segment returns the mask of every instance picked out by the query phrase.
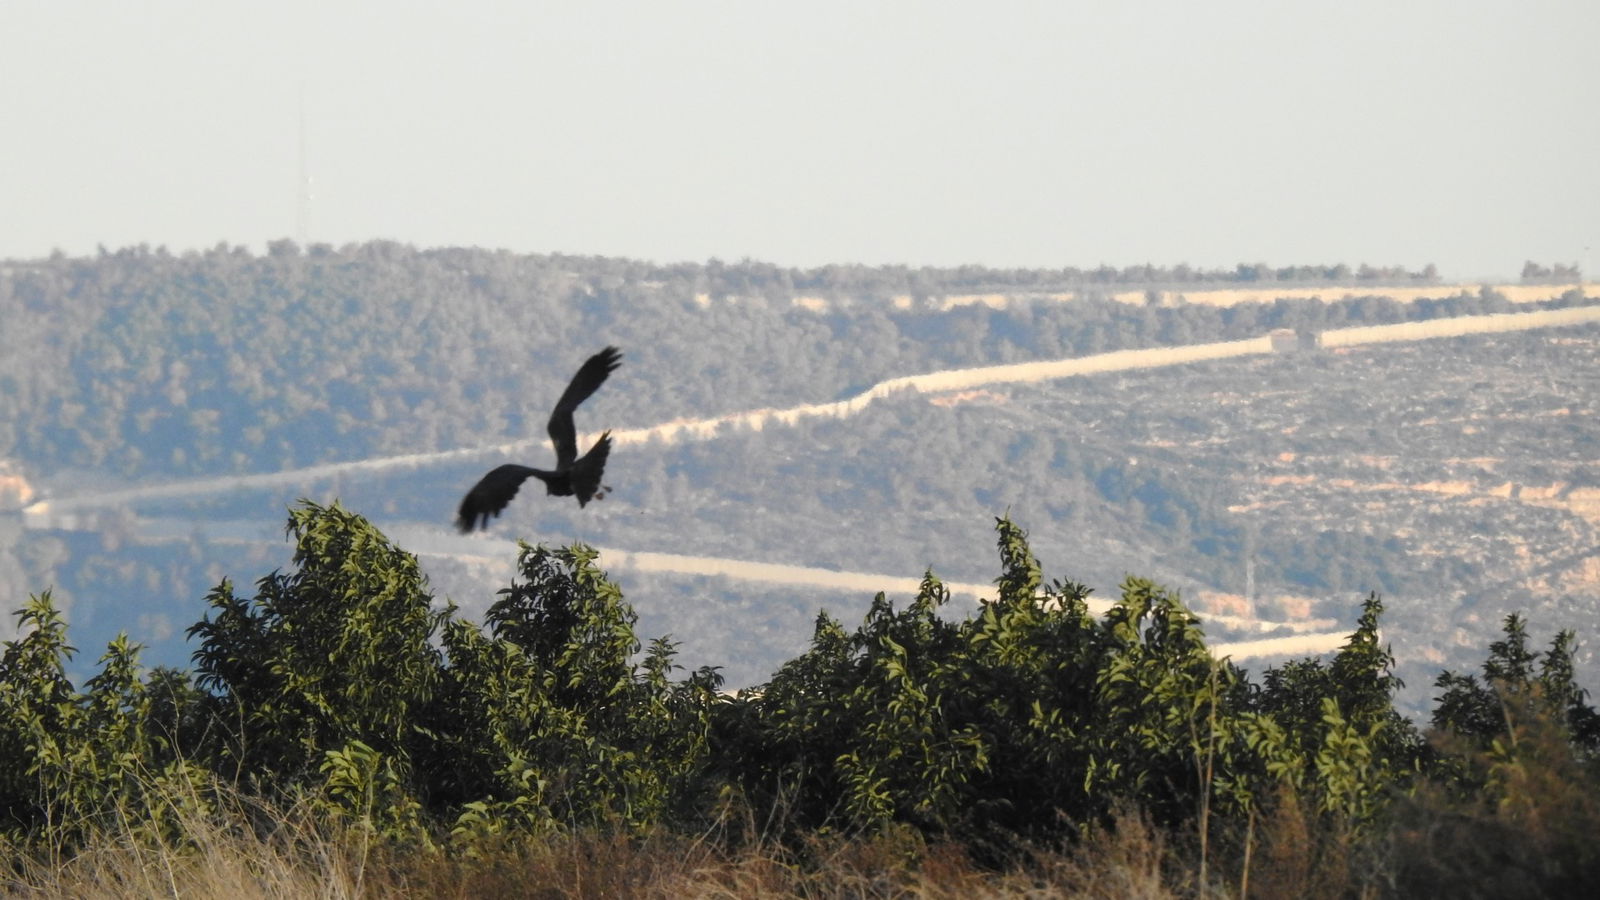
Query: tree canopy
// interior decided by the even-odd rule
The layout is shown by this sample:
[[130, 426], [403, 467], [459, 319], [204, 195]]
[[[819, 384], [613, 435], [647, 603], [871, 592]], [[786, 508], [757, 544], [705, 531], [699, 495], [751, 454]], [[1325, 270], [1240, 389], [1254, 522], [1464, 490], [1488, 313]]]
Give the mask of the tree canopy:
[[[1429, 736], [1394, 712], [1392, 661], [1380, 638], [1381, 601], [1372, 596], [1346, 646], [1329, 661], [1301, 660], [1255, 678], [1210, 651], [1197, 621], [1173, 592], [1131, 576], [1107, 615], [1090, 616], [1083, 584], [1046, 580], [1021, 528], [999, 518], [997, 599], [961, 620], [939, 615], [949, 594], [931, 572], [911, 605], [897, 610], [880, 595], [854, 630], [820, 614], [810, 646], [760, 687], [729, 696], [711, 667], [675, 678], [671, 639], [640, 640], [634, 612], [588, 548], [521, 547], [515, 577], [480, 625], [435, 602], [412, 557], [350, 510], [304, 502], [291, 509], [292, 568], [262, 577], [248, 599], [224, 581], [210, 595], [192, 673], [138, 668], [137, 648], [118, 638], [80, 690], [62, 674], [73, 649], [47, 592], [19, 612], [25, 632], [0, 654], [0, 840], [67, 848], [131, 803], [147, 805], [153, 829], [178, 827], [174, 795], [198, 802], [227, 783], [266, 797], [310, 797], [328, 817], [386, 840], [452, 850], [579, 829], [700, 829], [733, 792], [756, 810], [782, 810], [791, 838], [835, 828], [871, 834], [894, 828], [962, 842], [981, 858], [1004, 859], [1021, 840], [1061, 840], [1112, 824], [1121, 804], [1135, 804], [1164, 828], [1199, 828], [1200, 840], [1240, 840], [1258, 818], [1294, 807], [1359, 842], [1417, 814], [1417, 798], [1438, 789], [1469, 799], [1473, 828], [1535, 815], [1551, 800], [1528, 774], [1557, 768], [1594, 797], [1600, 717], [1571, 677], [1574, 636], [1564, 631], [1543, 654], [1527, 648], [1524, 624], [1514, 616], [1483, 666], [1483, 679], [1446, 673]], [[1560, 885], [1593, 872], [1600, 858], [1587, 839], [1560, 843], [1541, 884]], [[1422, 862], [1397, 869], [1403, 878], [1426, 874]], [[167, 790], [175, 781], [200, 785], [198, 793]]]

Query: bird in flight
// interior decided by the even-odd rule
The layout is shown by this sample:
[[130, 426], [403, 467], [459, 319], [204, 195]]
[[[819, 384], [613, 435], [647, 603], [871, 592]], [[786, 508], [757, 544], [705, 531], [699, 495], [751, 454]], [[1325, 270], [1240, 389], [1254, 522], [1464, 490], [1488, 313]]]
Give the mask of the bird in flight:
[[486, 527], [490, 519], [499, 515], [517, 493], [520, 486], [530, 476], [544, 481], [549, 496], [576, 496], [581, 507], [592, 499], [603, 499], [610, 488], [601, 484], [603, 469], [611, 447], [610, 430], [606, 431], [582, 457], [578, 457], [573, 413], [578, 406], [598, 389], [621, 362], [621, 353], [616, 347], [608, 346], [587, 360], [578, 370], [554, 407], [547, 428], [557, 456], [555, 470], [545, 470], [514, 464], [504, 464], [490, 471], [466, 494], [459, 507], [456, 523], [461, 532], [468, 533], [479, 527]]

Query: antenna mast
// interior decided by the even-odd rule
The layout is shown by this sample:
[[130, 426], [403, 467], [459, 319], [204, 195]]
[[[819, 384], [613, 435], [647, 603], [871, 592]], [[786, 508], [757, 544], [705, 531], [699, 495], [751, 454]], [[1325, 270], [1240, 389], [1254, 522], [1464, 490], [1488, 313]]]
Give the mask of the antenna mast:
[[309, 242], [310, 209], [312, 199], [311, 184], [307, 156], [306, 118], [305, 105], [305, 89], [303, 79], [299, 87], [298, 104], [299, 119], [298, 128], [298, 165], [296, 237], [298, 243], [303, 250]]

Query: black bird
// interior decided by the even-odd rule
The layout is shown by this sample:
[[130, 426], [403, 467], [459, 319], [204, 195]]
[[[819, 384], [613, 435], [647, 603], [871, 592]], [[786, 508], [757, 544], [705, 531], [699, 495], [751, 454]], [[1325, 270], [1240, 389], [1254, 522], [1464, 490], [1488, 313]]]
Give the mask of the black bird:
[[601, 484], [603, 469], [611, 447], [610, 431], [606, 430], [585, 455], [578, 458], [573, 413], [578, 406], [598, 389], [621, 362], [621, 353], [616, 347], [608, 346], [585, 362], [574, 376], [555, 406], [547, 426], [557, 456], [556, 469], [549, 471], [513, 464], [502, 465], [488, 472], [466, 495], [460, 505], [456, 523], [461, 532], [468, 533], [479, 527], [486, 527], [491, 517], [497, 517], [517, 493], [520, 486], [530, 476], [544, 481], [549, 496], [576, 496], [581, 507], [592, 499], [602, 499], [610, 489]]

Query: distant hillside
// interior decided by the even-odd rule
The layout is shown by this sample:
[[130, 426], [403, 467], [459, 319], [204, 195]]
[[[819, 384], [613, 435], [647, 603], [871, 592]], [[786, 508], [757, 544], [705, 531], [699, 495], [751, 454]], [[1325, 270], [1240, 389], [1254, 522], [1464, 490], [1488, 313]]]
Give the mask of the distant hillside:
[[[265, 257], [230, 248], [176, 257], [143, 249], [0, 265], [0, 455], [19, 484], [53, 497], [158, 483], [542, 438], [548, 406], [582, 357], [607, 342], [625, 349], [625, 366], [579, 413], [583, 432], [838, 400], [884, 380], [946, 369], [1079, 357], [1095, 353], [1574, 305], [1584, 294], [1567, 286], [1441, 286], [1391, 270], [1326, 282], [1251, 266], [1230, 273], [1014, 271], [838, 267], [798, 272], [755, 263], [660, 266], [632, 261], [413, 248], [377, 243], [344, 248], [276, 246]], [[1109, 591], [1127, 571], [1156, 577], [1219, 612], [1346, 620], [1366, 590], [1387, 594], [1410, 692], [1426, 692], [1431, 668], [1482, 642], [1511, 608], [1538, 606], [1534, 627], [1562, 627], [1594, 606], [1584, 549], [1598, 542], [1580, 496], [1592, 481], [1594, 326], [1552, 332], [1294, 354], [879, 401], [850, 421], [805, 421], [755, 432], [729, 425], [717, 440], [689, 445], [629, 444], [612, 459], [613, 500], [586, 510], [524, 495], [495, 527], [496, 535], [917, 576], [927, 566], [956, 581], [993, 571], [987, 526], [1005, 510], [1032, 533], [1050, 573]], [[283, 508], [299, 494], [338, 498], [389, 526], [444, 527], [461, 492], [494, 454], [470, 454], [426, 469], [352, 473], [202, 500], [176, 498], [97, 513], [85, 532], [24, 531], [0, 518], [0, 585], [15, 598], [54, 584], [89, 646], [120, 627], [184, 660], [180, 633], [199, 597], [222, 577], [275, 564]], [[864, 605], [866, 598], [722, 581], [637, 574], [630, 594], [654, 630], [678, 634], [695, 664], [727, 665], [738, 684], [756, 681], [795, 648], [818, 605]], [[456, 601], [477, 609], [492, 599], [499, 575], [439, 561], [430, 570]]]
[[[262, 257], [229, 246], [181, 257], [139, 247], [88, 259], [57, 257], [0, 265], [0, 453], [40, 473], [71, 467], [139, 477], [275, 470], [330, 460], [469, 446], [540, 432], [549, 394], [587, 351], [609, 342], [630, 353], [618, 387], [597, 398], [595, 413], [635, 423], [835, 398], [885, 378], [945, 368], [1074, 356], [1119, 349], [1257, 337], [1273, 328], [1323, 328], [1510, 310], [1507, 298], [1474, 285], [1447, 297], [1407, 302], [1384, 299], [1385, 279], [1431, 280], [1390, 268], [1244, 266], [1223, 273], [1147, 267], [1125, 270], [1012, 270], [835, 267], [794, 271], [757, 263], [657, 265], [633, 261], [465, 250], [420, 250], [389, 243], [301, 249], [283, 241]], [[1197, 304], [1132, 306], [1106, 298], [1139, 283], [1158, 293], [1176, 284], [1260, 291], [1263, 279], [1281, 278], [1285, 295], [1296, 295], [1318, 272], [1344, 279], [1325, 286], [1345, 300], [1288, 299], [1218, 308]], [[945, 309], [945, 300], [976, 293], [1020, 297], [1002, 310], [978, 304]], [[1581, 301], [1581, 293], [1553, 286], [1544, 305]], [[1028, 298], [1069, 288], [1083, 293], [1076, 303]], [[820, 312], [793, 302], [804, 295], [830, 301]]]

